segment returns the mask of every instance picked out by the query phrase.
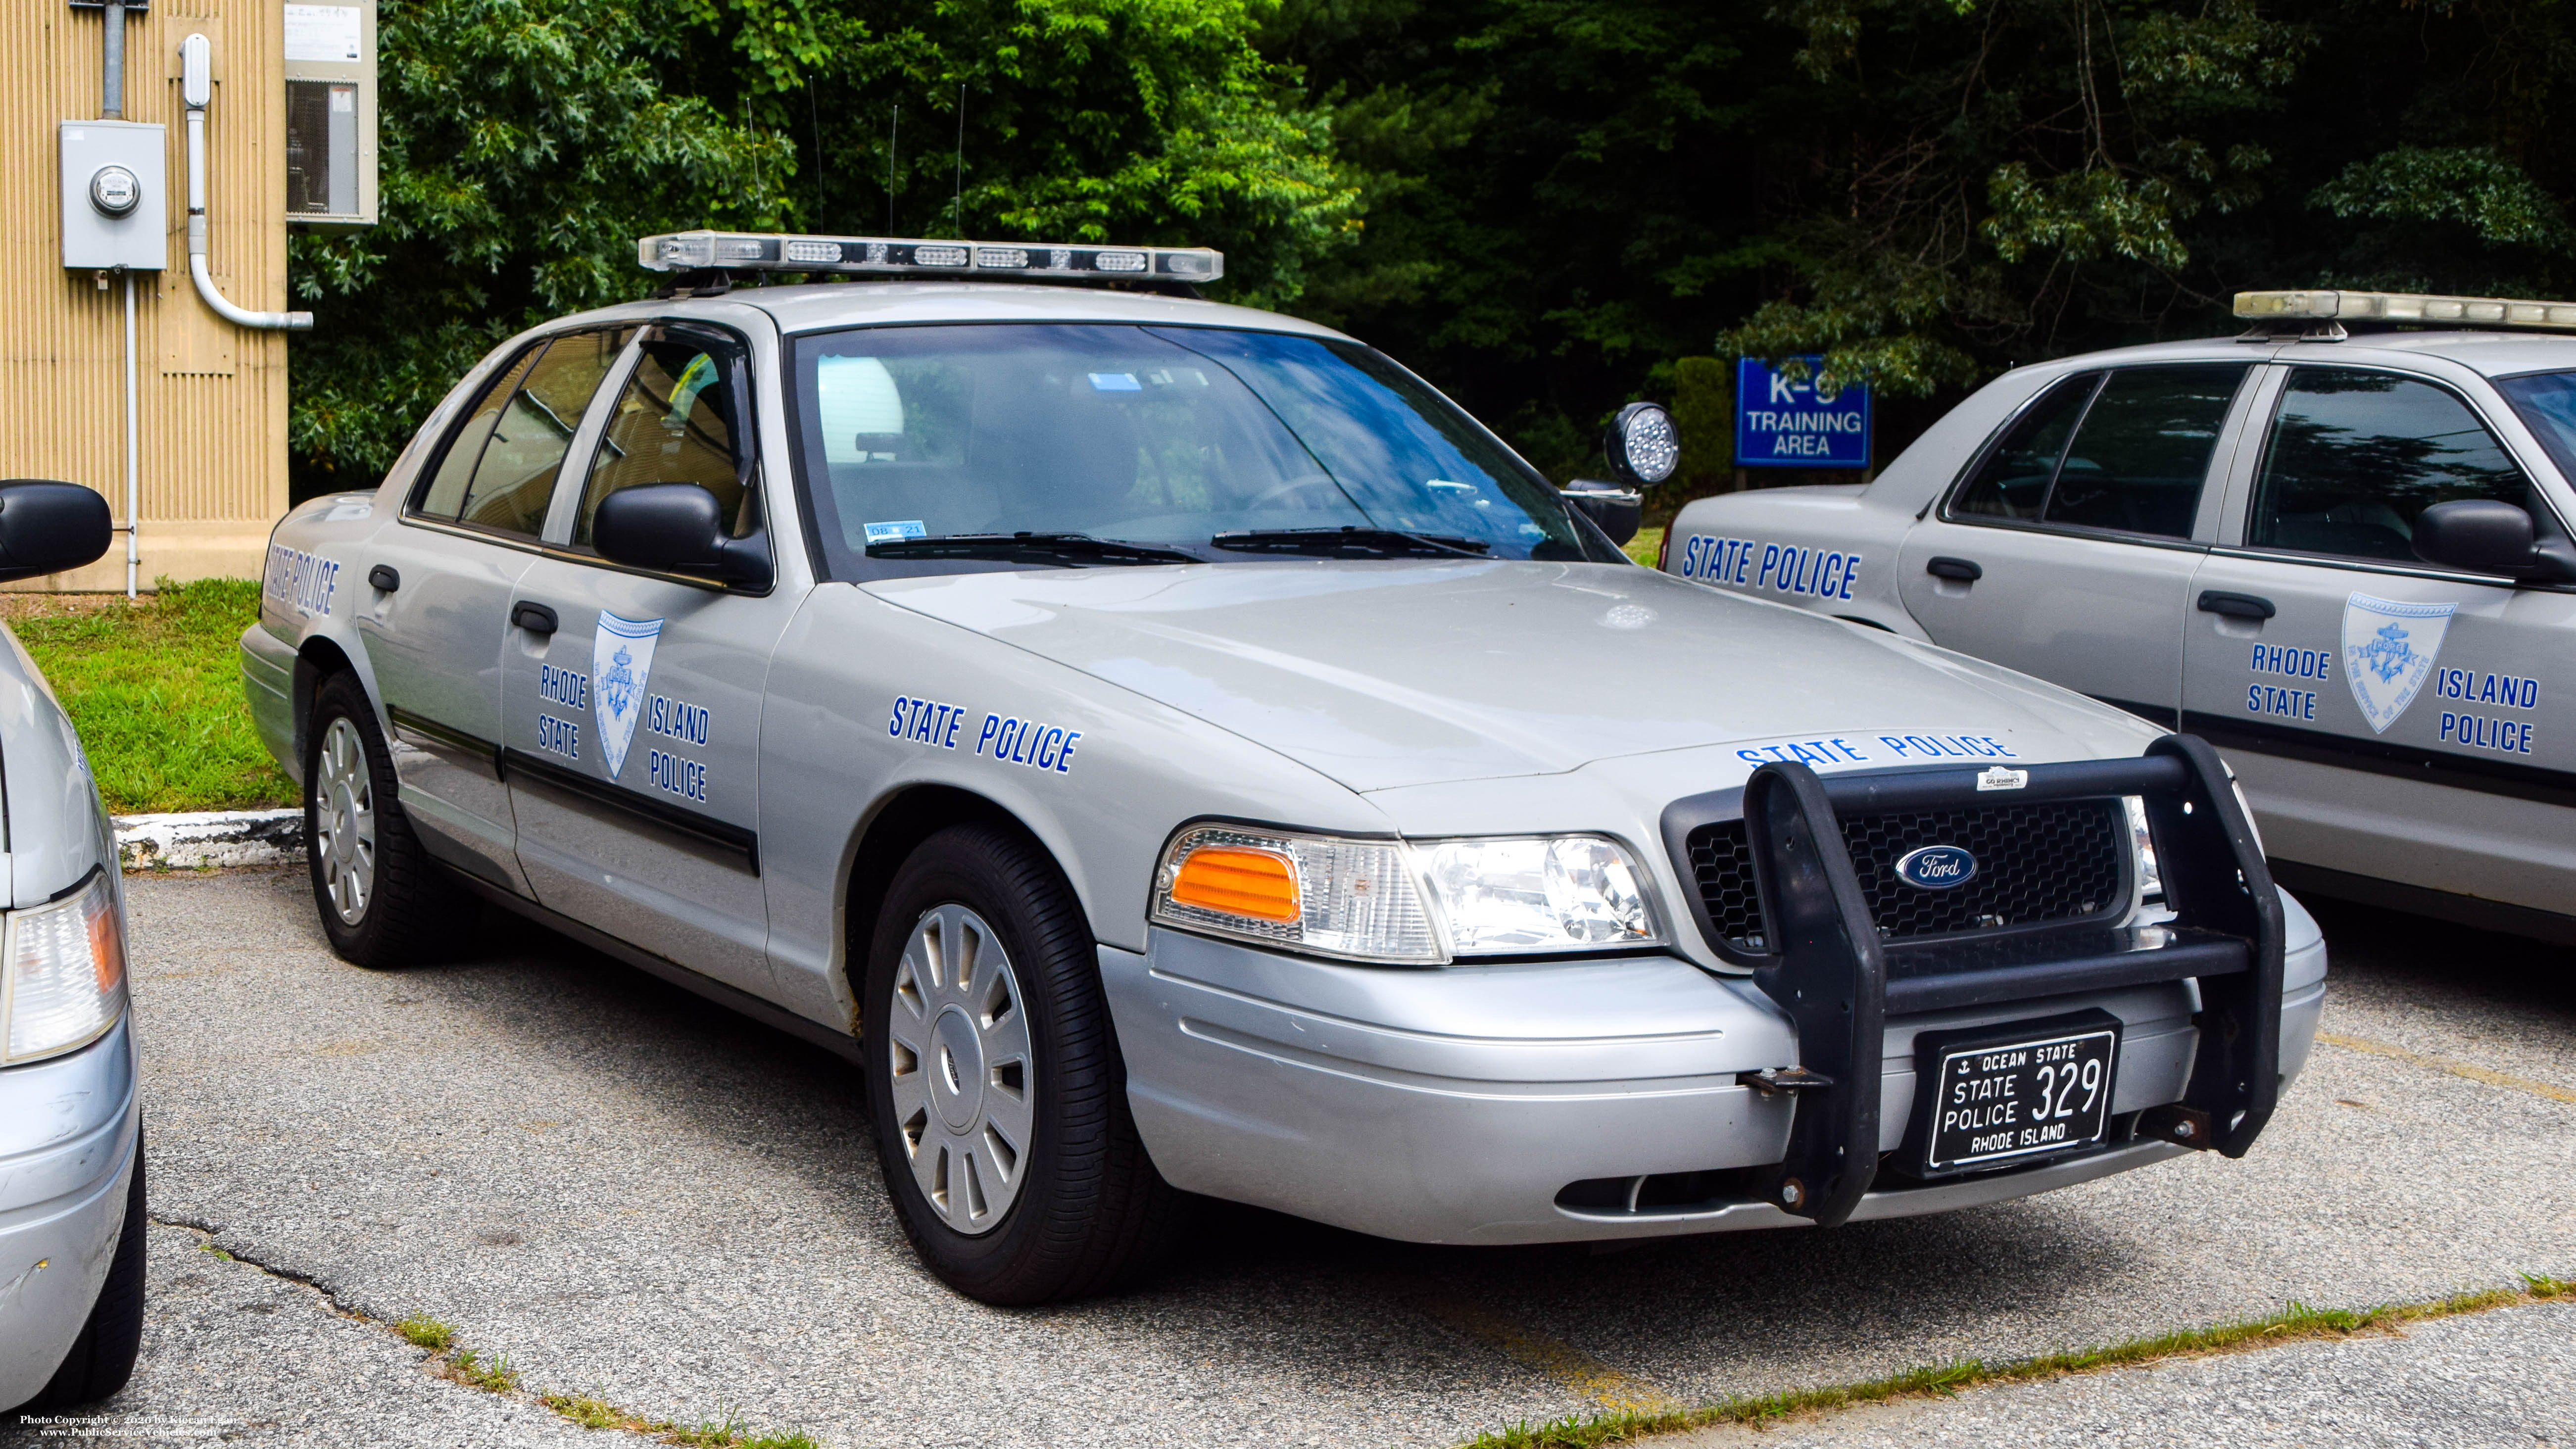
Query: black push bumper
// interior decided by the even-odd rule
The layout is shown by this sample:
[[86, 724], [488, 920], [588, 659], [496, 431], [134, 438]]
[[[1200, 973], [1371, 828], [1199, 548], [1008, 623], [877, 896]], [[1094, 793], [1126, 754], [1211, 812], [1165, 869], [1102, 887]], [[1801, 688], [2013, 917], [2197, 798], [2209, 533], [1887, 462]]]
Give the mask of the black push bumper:
[[[2200, 983], [2199, 1047], [2183, 1101], [2141, 1113], [2138, 1133], [2241, 1157], [2265, 1125], [2276, 1104], [2284, 939], [2281, 901], [2219, 756], [2199, 738], [2169, 734], [2138, 758], [2028, 766], [2024, 784], [1998, 789], [1998, 777], [1973, 767], [1822, 777], [1799, 763], [1764, 764], [1743, 788], [1743, 813], [1772, 953], [1755, 971], [1756, 984], [1790, 1015], [1799, 1038], [1799, 1068], [1753, 1075], [1752, 1086], [1794, 1095], [1790, 1146], [1763, 1194], [1785, 1211], [1828, 1227], [1846, 1221], [1874, 1181], [1880, 1160], [1882, 1046], [1887, 1017], [2190, 979]], [[2123, 797], [2143, 799], [2172, 921], [2156, 927], [2083, 925], [1905, 942], [1882, 941], [1864, 897], [1839, 823], [1844, 816]]]

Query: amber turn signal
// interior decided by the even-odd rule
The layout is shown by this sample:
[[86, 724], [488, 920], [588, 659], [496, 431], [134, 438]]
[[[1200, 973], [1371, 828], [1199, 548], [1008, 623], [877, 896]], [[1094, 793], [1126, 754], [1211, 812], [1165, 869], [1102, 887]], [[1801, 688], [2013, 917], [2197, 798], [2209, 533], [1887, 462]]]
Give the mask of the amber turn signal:
[[1232, 847], [1211, 846], [1194, 850], [1181, 861], [1169, 891], [1171, 901], [1200, 909], [1273, 922], [1294, 922], [1302, 918], [1303, 908], [1294, 866], [1289, 860], [1272, 852]]

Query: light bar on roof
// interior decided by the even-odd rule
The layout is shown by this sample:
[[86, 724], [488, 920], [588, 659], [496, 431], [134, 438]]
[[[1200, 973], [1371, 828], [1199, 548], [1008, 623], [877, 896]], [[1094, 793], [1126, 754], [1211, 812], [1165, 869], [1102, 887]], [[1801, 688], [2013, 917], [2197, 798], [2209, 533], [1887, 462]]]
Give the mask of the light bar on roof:
[[1047, 278], [1147, 277], [1189, 283], [1211, 282], [1223, 276], [1223, 253], [1207, 248], [1123, 247], [698, 231], [648, 236], [638, 241], [639, 265], [665, 272], [701, 270], [1008, 276]]
[[2576, 303], [2343, 290], [2239, 292], [2233, 308], [2237, 317], [2260, 320], [2355, 320], [2487, 328], [2576, 329]]

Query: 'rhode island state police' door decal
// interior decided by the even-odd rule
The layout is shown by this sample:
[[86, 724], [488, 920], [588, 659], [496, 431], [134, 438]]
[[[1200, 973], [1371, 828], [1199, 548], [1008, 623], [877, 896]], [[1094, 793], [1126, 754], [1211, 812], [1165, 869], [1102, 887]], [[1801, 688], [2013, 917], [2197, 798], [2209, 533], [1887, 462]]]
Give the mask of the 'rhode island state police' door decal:
[[639, 716], [663, 619], [631, 620], [602, 610], [598, 616], [592, 672], [592, 694], [596, 704], [601, 746], [610, 778], [615, 779], [621, 771]]
[[[2342, 639], [2348, 683], [2361, 711], [2375, 733], [2384, 733], [2405, 711], [2431, 673], [2457, 603], [2425, 604], [2390, 601], [2355, 592], [2349, 595], [2343, 619]], [[622, 738], [615, 747], [622, 752]]]

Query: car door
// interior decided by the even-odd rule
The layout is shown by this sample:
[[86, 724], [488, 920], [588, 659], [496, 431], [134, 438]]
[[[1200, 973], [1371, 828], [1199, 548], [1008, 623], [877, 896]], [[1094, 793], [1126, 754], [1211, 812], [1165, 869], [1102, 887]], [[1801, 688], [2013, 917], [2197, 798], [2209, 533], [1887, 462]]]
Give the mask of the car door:
[[1946, 500], [1907, 534], [1897, 562], [1898, 590], [1909, 612], [1935, 642], [2081, 691], [2172, 727], [2179, 695], [2183, 622], [2190, 584], [2217, 524], [2216, 493], [2206, 481], [2224, 466], [2222, 443], [2234, 436], [2250, 360], [2156, 363], [2076, 373], [2043, 390], [1998, 433]]
[[2411, 550], [2411, 522], [2427, 505], [2464, 498], [2496, 498], [2533, 512], [2541, 537], [2566, 535], [2533, 478], [2468, 391], [2436, 377], [2372, 365], [2292, 365], [2267, 391], [2263, 448], [2231, 513], [2241, 512], [2201, 573], [2186, 653], [2185, 726], [2225, 749], [2253, 804], [2270, 854], [2296, 866], [2566, 913], [2576, 850], [2576, 737], [2548, 725], [2553, 691], [2569, 688], [2568, 662], [2576, 659], [2576, 595], [2426, 564]]
[[549, 534], [560, 546], [518, 578], [504, 658], [504, 766], [517, 825], [517, 855], [540, 904], [643, 949], [759, 995], [771, 995], [758, 844], [759, 745], [762, 701], [771, 650], [801, 598], [789, 588], [751, 594], [705, 581], [627, 568], [598, 558], [590, 533], [600, 501], [620, 488], [656, 483], [693, 482], [715, 494], [740, 538], [760, 532], [764, 513], [752, 419], [749, 351], [739, 336], [709, 326], [673, 324], [645, 328], [621, 364], [615, 396], [588, 434], [597, 438], [579, 488], [568, 492]]
[[631, 330], [585, 329], [531, 342], [494, 375], [425, 468], [396, 525], [380, 532], [372, 549], [368, 597], [356, 620], [391, 727], [390, 748], [406, 812], [432, 854], [469, 872], [526, 895], [515, 853], [513, 818], [497, 766], [502, 708], [501, 650], [512, 591], [534, 558], [559, 466], [579, 420]]

